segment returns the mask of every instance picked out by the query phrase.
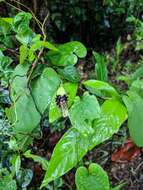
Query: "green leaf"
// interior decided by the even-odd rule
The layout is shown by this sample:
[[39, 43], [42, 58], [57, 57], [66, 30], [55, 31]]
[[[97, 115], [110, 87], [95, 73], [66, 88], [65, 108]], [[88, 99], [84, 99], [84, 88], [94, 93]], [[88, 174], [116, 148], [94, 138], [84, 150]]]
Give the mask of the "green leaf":
[[42, 113], [49, 107], [52, 100], [60, 84], [60, 79], [56, 72], [51, 68], [46, 68], [43, 72], [41, 76], [36, 80], [33, 82], [32, 86], [32, 90], [35, 101], [38, 108], [41, 113]]
[[[34, 134], [33, 136], [31, 135], [34, 130], [35, 129], [36, 129], [40, 121], [40, 115], [36, 108], [30, 93], [29, 94], [25, 94], [21, 95], [18, 99], [10, 108], [6, 109], [6, 113], [9, 120], [12, 124], [13, 126], [13, 130], [16, 136], [18, 145], [20, 150], [25, 150], [26, 148], [31, 142], [34, 137]], [[23, 114], [24, 112], [24, 116], [23, 118]], [[22, 78], [19, 79], [22, 80]]]
[[71, 52], [75, 54], [80, 58], [84, 58], [86, 56], [87, 52], [87, 51], [84, 45], [81, 43], [77, 41], [71, 41], [73, 42], [69, 42], [59, 46], [59, 48], [61, 51], [65, 51], [71, 53]]
[[28, 55], [29, 51], [28, 47], [24, 45], [23, 45], [21, 46], [20, 47], [20, 64], [23, 64], [26, 59]]
[[13, 28], [16, 33], [17, 33], [16, 37], [19, 42], [25, 45], [27, 45], [31, 43], [33, 38], [35, 35], [31, 29], [29, 27], [30, 20], [32, 19], [32, 15], [29, 13], [23, 12], [18, 13], [14, 18], [13, 23]]
[[[31, 93], [27, 87], [27, 76], [26, 76], [28, 68], [23, 65], [18, 65], [16, 69], [15, 70], [15, 76], [12, 83], [11, 88], [11, 94], [13, 101], [14, 101], [12, 106], [6, 110], [7, 116], [9, 120], [13, 125], [13, 129], [16, 135], [16, 137], [18, 141], [19, 147], [21, 150], [25, 150], [25, 149], [29, 143], [30, 144], [33, 137], [31, 134], [37, 127], [40, 121], [41, 117], [40, 113], [44, 113], [45, 109], [47, 109], [60, 83], [60, 80], [58, 76], [54, 70], [50, 68], [46, 68], [43, 72], [41, 76], [35, 81], [33, 83], [31, 87]], [[16, 73], [20, 73], [17, 76]], [[24, 116], [23, 118], [23, 114], [24, 112]], [[33, 95], [30, 94], [32, 93]]]
[[1, 52], [3, 51], [0, 51], [0, 79], [7, 80], [8, 80], [12, 72], [11, 68], [10, 67], [10, 66], [13, 61], [10, 57], [6, 56], [3, 56], [5, 55]]
[[66, 66], [65, 68], [61, 69], [59, 69], [57, 70], [60, 75], [65, 79], [71, 82], [76, 82], [74, 83], [79, 82], [80, 78], [80, 74], [79, 73], [75, 67], [71, 65], [68, 65], [70, 66]]
[[67, 172], [75, 166], [81, 159], [86, 153], [88, 150], [88, 138], [84, 136], [75, 128], [72, 128], [67, 131], [57, 144], [52, 155], [52, 157], [50, 161], [49, 166], [47, 169], [47, 171], [41, 186], [41, 188], [48, 185], [49, 182], [54, 180], [61, 176]]
[[76, 99], [73, 106], [72, 107], [70, 111], [70, 117], [74, 124], [74, 120], [75, 122], [79, 122], [81, 120], [83, 121], [88, 120], [92, 121], [94, 119], [99, 118], [100, 114], [100, 107], [98, 102], [95, 96], [93, 95], [91, 95], [87, 92], [86, 91], [81, 99], [79, 98], [81, 97], [76, 97]]
[[70, 108], [74, 101], [78, 88], [78, 84], [67, 82], [63, 84], [63, 86], [65, 90], [68, 97], [68, 107]]
[[100, 53], [94, 52], [93, 51], [93, 56], [96, 63], [95, 66], [95, 71], [97, 79], [103, 81], [107, 81], [108, 80], [108, 76], [107, 65], [106, 65], [104, 56], [99, 54]]
[[36, 162], [40, 163], [42, 165], [42, 169], [45, 170], [47, 170], [49, 163], [47, 159], [46, 161], [46, 159], [39, 156], [35, 155], [31, 153], [31, 150], [29, 150], [25, 152], [24, 155], [26, 158], [30, 158], [34, 160]]
[[18, 174], [17, 179], [16, 177], [18, 184], [19, 182], [19, 186], [22, 188], [20, 189], [26, 189], [26, 188], [30, 183], [32, 181], [33, 175], [33, 171], [30, 169], [24, 169], [22, 167]]
[[135, 91], [136, 92], [143, 98], [143, 80], [136, 80], [131, 84], [130, 89], [131, 91]]
[[17, 188], [16, 181], [12, 179], [12, 175], [5, 169], [1, 169], [0, 172], [0, 190], [5, 190], [3, 189], [8, 190], [17, 190]]
[[3, 189], [10, 190], [17, 190], [16, 183], [16, 181], [14, 180], [10, 180], [12, 179], [8, 178], [8, 175], [6, 180], [6, 176], [3, 182], [0, 182], [0, 190], [5, 190]]
[[56, 96], [57, 92], [53, 97], [53, 98], [50, 105], [49, 114], [49, 122], [52, 123], [62, 117], [62, 113], [60, 109], [57, 105], [56, 100]]
[[22, 65], [17, 65], [13, 72], [12, 76], [10, 93], [12, 99], [14, 102], [17, 98], [26, 93], [29, 93], [29, 90], [27, 88], [27, 74], [29, 67], [27, 64], [20, 64]]
[[34, 42], [30, 49], [30, 50], [34, 52], [39, 49], [43, 48], [41, 47], [48, 48], [50, 50], [58, 51], [58, 50], [54, 45], [49, 42], [45, 41], [39, 41], [41, 40]]
[[128, 124], [129, 130], [131, 137], [137, 146], [142, 147], [143, 145], [143, 119], [142, 115], [143, 111], [143, 98], [136, 92], [132, 91], [128, 91], [127, 96], [124, 96], [123, 100], [124, 100], [126, 106], [128, 111]]
[[9, 149], [10, 149], [16, 152], [17, 151], [19, 151], [19, 148], [16, 140], [15, 137], [11, 137], [8, 143]]
[[142, 77], [143, 77], [143, 66], [140, 66], [132, 75], [131, 73], [130, 80], [133, 81], [134, 81]]
[[19, 33], [23, 33], [27, 32], [27, 29], [29, 29], [29, 25], [31, 18], [32, 20], [32, 15], [29, 13], [23, 12], [18, 13], [15, 17], [14, 16], [13, 24], [15, 32]]
[[70, 118], [72, 125], [80, 130], [80, 132], [84, 132], [82, 133], [86, 135], [89, 133], [93, 133], [92, 125], [92, 121], [100, 117], [100, 112], [101, 112], [99, 104], [95, 96], [91, 95], [87, 92], [86, 91], [81, 99], [78, 97], [76, 98], [74, 103], [70, 110]]
[[0, 51], [0, 69], [3, 70], [7, 68], [12, 62], [12, 59], [10, 57], [6, 56], [1, 52], [3, 51]]
[[84, 85], [89, 91], [90, 92], [100, 97], [105, 98], [120, 98], [120, 96], [116, 90], [109, 84], [105, 82], [97, 80], [88, 80], [83, 83]]
[[93, 124], [94, 133], [93, 134], [91, 138], [90, 145], [89, 149], [91, 150], [93, 148], [97, 145], [112, 137], [113, 134], [118, 132], [119, 128], [122, 124], [127, 118], [127, 111], [124, 105], [120, 101], [115, 99], [110, 99], [112, 100], [107, 100], [102, 104], [101, 109], [101, 116], [100, 118], [95, 120]]
[[5, 46], [9, 48], [13, 48], [13, 40], [11, 35], [9, 34], [12, 34], [12, 26], [13, 18], [0, 18], [0, 42]]
[[24, 33], [19, 33], [16, 35], [16, 39], [21, 43], [24, 45], [32, 44], [31, 43], [31, 42], [34, 36], [34, 33], [30, 30], [28, 30]]
[[13, 166], [13, 174], [17, 174], [15, 175], [17, 176], [21, 166], [21, 160], [20, 155], [18, 155], [14, 154], [12, 158], [11, 162]]
[[[36, 51], [41, 49], [42, 48], [47, 48], [54, 51], [58, 51], [58, 49], [52, 44], [46, 41], [40, 41], [40, 38], [39, 41], [36, 36], [32, 41], [33, 45], [30, 47], [29, 52], [29, 61], [32, 62], [35, 58], [36, 57], [35, 53]], [[37, 39], [37, 41], [35, 40]]]
[[[77, 91], [77, 84], [73, 83], [65, 83], [64, 82], [63, 87], [65, 91], [65, 93], [68, 97], [68, 101], [67, 105], [69, 109], [72, 104], [76, 95]], [[56, 94], [54, 96], [50, 105], [49, 116], [49, 122], [51, 123], [55, 121], [61, 117], [62, 116], [62, 112], [61, 111], [57, 105], [56, 101], [56, 97], [58, 90], [57, 90]]]
[[[88, 130], [84, 130], [84, 134], [83, 132], [82, 125], [78, 127], [73, 127], [67, 131], [57, 144], [55, 148], [54, 149], [44, 180], [41, 186], [41, 188], [45, 186], [51, 181], [56, 179], [64, 174], [74, 167], [78, 162], [86, 153], [97, 145], [101, 143], [109, 138], [115, 133], [117, 132], [121, 124], [126, 120], [127, 116], [126, 109], [122, 103], [117, 100], [113, 99], [111, 100], [106, 100], [104, 104], [102, 106], [101, 112], [101, 116], [95, 120], [92, 127], [93, 129], [92, 133], [89, 133]], [[87, 112], [85, 111], [89, 117], [92, 120], [94, 116], [98, 116], [95, 114], [96, 110], [92, 115], [91, 111], [88, 114], [88, 109], [90, 110], [88, 106]], [[84, 96], [88, 96], [92, 99], [94, 100], [94, 98], [86, 93]], [[82, 117], [82, 115], [79, 116]]]
[[85, 167], [79, 167], [76, 172], [75, 178], [77, 189], [78, 190], [110, 190], [110, 188], [108, 176], [106, 172], [97, 164], [91, 163], [93, 164], [90, 164], [88, 169]]
[[117, 58], [119, 58], [119, 57], [124, 49], [124, 46], [121, 42], [121, 38], [119, 38], [116, 44], [115, 49]]
[[0, 30], [1, 28], [0, 33], [1, 31], [4, 35], [5, 37], [6, 34], [11, 32], [12, 28], [12, 26], [13, 18], [0, 18]]
[[58, 48], [59, 51], [50, 51], [48, 52], [46, 58], [47, 56], [48, 61], [52, 64], [58, 66], [62, 66], [75, 65], [77, 63], [78, 59], [78, 57], [81, 58], [85, 57], [87, 52], [86, 49], [82, 43], [75, 41], [67, 43], [66, 43], [62, 45], [61, 44]]

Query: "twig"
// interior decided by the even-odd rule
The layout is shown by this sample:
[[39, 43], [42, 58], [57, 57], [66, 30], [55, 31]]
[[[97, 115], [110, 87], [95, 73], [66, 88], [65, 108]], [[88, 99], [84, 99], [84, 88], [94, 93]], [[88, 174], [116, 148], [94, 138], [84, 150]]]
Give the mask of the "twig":
[[[25, 5], [16, 0], [10, 0], [13, 1], [18, 4], [22, 6], [28, 10], [32, 15], [40, 29], [42, 32], [42, 24], [37, 18], [31, 9]], [[19, 9], [19, 8], [15, 6], [10, 3], [9, 4], [6, 0], [5, 3], [6, 3], [10, 6], [20, 11], [24, 11], [21, 9]]]
[[34, 13], [30, 8], [16, 0], [10, 0], [13, 1], [27, 9], [30, 13], [31, 12], [32, 15], [35, 20], [40, 28], [41, 30], [42, 24], [37, 18]]
[[[43, 53], [44, 48], [41, 48], [40, 52], [39, 52], [37, 57], [33, 63], [28, 76], [28, 81], [29, 83], [32, 74], [35, 68], [38, 63], [38, 62], [41, 57]], [[45, 25], [45, 24], [49, 16], [49, 13], [48, 13], [43, 22], [42, 27], [42, 33], [44, 38], [43, 41], [46, 41], [46, 37], [45, 28], [44, 29]]]
[[3, 2], [5, 3], [11, 7], [19, 11], [24, 11], [19, 8], [6, 1]]
[[[37, 0], [33, 0], [34, 13], [36, 16], [37, 12]], [[33, 22], [33, 27], [35, 30], [35, 22]]]
[[31, 76], [35, 68], [38, 63], [38, 62], [41, 57], [43, 53], [44, 48], [42, 48], [39, 53], [37, 57], [33, 63], [28, 76], [28, 84], [31, 78]]
[[45, 18], [42, 25], [42, 31], [44, 39], [45, 42], [46, 38], [45, 27], [46, 21], [47, 21], [49, 16], [49, 11]]

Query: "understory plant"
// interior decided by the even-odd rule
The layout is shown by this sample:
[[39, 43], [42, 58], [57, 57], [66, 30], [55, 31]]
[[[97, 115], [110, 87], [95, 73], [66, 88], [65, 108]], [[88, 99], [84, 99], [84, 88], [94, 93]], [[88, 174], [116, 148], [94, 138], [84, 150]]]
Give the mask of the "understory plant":
[[[76, 67], [80, 59], [85, 57], [87, 53], [85, 46], [81, 43], [77, 41], [72, 41], [61, 45], [57, 44], [53, 44], [49, 42], [45, 32], [45, 25], [48, 15], [45, 19], [43, 23], [34, 18], [41, 31], [41, 35], [34, 32], [30, 27], [30, 22], [32, 18], [32, 14], [25, 12], [20, 12], [14, 17], [0, 18], [0, 71], [1, 85], [2, 89], [8, 89], [8, 94], [9, 102], [4, 107], [3, 120], [8, 123], [5, 127], [10, 126], [11, 132], [10, 132], [6, 143], [10, 152], [10, 158], [9, 163], [10, 167], [9, 171], [1, 168], [0, 175], [5, 172], [3, 182], [11, 181], [11, 186], [6, 189], [15, 190], [22, 177], [22, 188], [26, 189], [32, 178], [33, 174], [31, 170], [26, 171], [28, 175], [25, 175], [25, 171], [22, 167], [22, 162], [23, 158], [31, 159], [36, 162], [38, 162], [42, 165], [42, 169], [46, 172], [43, 180], [39, 189], [48, 188], [49, 183], [56, 180], [65, 174], [79, 163], [86, 154], [96, 146], [108, 139], [115, 133], [117, 133], [121, 125], [128, 119], [128, 124], [131, 135], [135, 143], [139, 146], [143, 146], [142, 129], [142, 120], [143, 98], [142, 90], [143, 82], [139, 79], [133, 82], [126, 95], [120, 94], [110, 83], [100, 80], [92, 79], [81, 82], [81, 77], [79, 72]], [[49, 127], [62, 118], [65, 122], [65, 126], [66, 131], [54, 148], [50, 161], [44, 158], [33, 154], [30, 150], [30, 146], [36, 138], [43, 138], [43, 122], [45, 118], [48, 120]], [[101, 178], [105, 177], [105, 185], [101, 190], [106, 190], [111, 189], [107, 175], [100, 166], [93, 164], [89, 166], [89, 172], [91, 176], [87, 176], [87, 169], [82, 167], [77, 170], [76, 175], [77, 190], [87, 190], [86, 184], [81, 184], [81, 179], [88, 182], [94, 179], [99, 171], [99, 183], [97, 180], [97, 187], [93, 188], [99, 190]], [[24, 180], [30, 179], [27, 183]], [[136, 126], [140, 126], [137, 131]], [[96, 185], [96, 179], [93, 185]], [[104, 79], [107, 81], [107, 77]]]

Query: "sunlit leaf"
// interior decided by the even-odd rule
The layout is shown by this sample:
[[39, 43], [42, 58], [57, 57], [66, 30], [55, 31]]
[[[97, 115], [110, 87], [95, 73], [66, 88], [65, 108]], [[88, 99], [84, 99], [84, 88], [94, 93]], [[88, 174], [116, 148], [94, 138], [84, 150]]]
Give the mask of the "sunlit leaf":
[[[94, 121], [92, 127], [90, 124], [90, 127], [83, 131], [82, 126], [83, 128], [83, 125], [79, 126], [81, 124], [79, 123], [78, 127], [74, 126], [65, 133], [64, 135], [56, 145], [53, 152], [46, 174], [41, 186], [42, 187], [46, 186], [48, 183], [54, 180], [63, 175], [75, 166], [78, 162], [86, 153], [97, 145], [101, 143], [110, 138], [113, 134], [117, 132], [122, 123], [126, 120], [127, 116], [126, 109], [122, 103], [117, 100], [111, 99], [113, 100], [108, 100], [102, 105], [101, 110], [100, 117], [96, 119], [97, 115], [97, 111], [93, 111], [93, 113], [92, 114], [90, 110], [89, 113], [88, 110], [93, 109], [88, 107], [87, 112], [81, 113], [86, 117], [86, 113], [87, 113], [87, 114], [91, 120], [95, 118], [96, 118]], [[91, 101], [90, 99], [90, 95], [86, 94], [84, 96], [89, 98], [89, 100], [93, 103], [92, 101], [93, 97], [91, 95]], [[91, 131], [90, 134], [88, 129], [92, 129], [92, 133]], [[78, 100], [79, 105], [82, 103]], [[82, 118], [82, 115], [79, 116]]]
[[27, 46], [23, 45], [21, 46], [20, 47], [20, 64], [23, 64], [26, 59], [28, 55], [29, 50]]
[[54, 180], [61, 176], [67, 172], [75, 166], [81, 159], [86, 153], [88, 150], [88, 145], [89, 141], [87, 137], [83, 136], [77, 129], [73, 128], [72, 128], [68, 130], [60, 140], [56, 146], [52, 155], [52, 157], [50, 161], [49, 166], [47, 169], [46, 174], [42, 183], [41, 188], [48, 185], [49, 182]]
[[114, 97], [115, 98], [119, 98], [119, 94], [118, 93], [115, 89], [114, 87], [113, 87], [109, 84], [105, 82], [97, 80], [88, 80], [83, 83], [86, 88], [92, 93], [103, 98], [110, 98]]
[[111, 99], [112, 100], [107, 100], [102, 104], [101, 109], [101, 116], [100, 118], [95, 120], [93, 124], [94, 134], [93, 134], [90, 142], [90, 146], [89, 149], [91, 149], [102, 142], [103, 142], [108, 139], [111, 138], [114, 133], [117, 133], [118, 130], [121, 125], [127, 118], [127, 111], [125, 107], [121, 102], [117, 100]]

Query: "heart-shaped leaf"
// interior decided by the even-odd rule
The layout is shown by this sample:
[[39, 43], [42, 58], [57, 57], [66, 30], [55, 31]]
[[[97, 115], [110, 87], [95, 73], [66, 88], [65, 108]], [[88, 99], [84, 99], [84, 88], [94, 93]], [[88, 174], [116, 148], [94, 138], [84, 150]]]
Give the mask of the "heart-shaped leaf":
[[110, 190], [110, 188], [108, 176], [106, 172], [97, 164], [91, 163], [93, 164], [90, 164], [88, 169], [85, 167], [79, 167], [76, 172], [75, 180], [77, 188], [77, 190]]
[[87, 53], [85, 46], [82, 43], [75, 41], [71, 42], [69, 42], [59, 46], [58, 49], [60, 51], [50, 51], [48, 52], [46, 57], [51, 64], [58, 66], [62, 66], [75, 65], [77, 63], [78, 59], [78, 57], [81, 58], [85, 57]]

